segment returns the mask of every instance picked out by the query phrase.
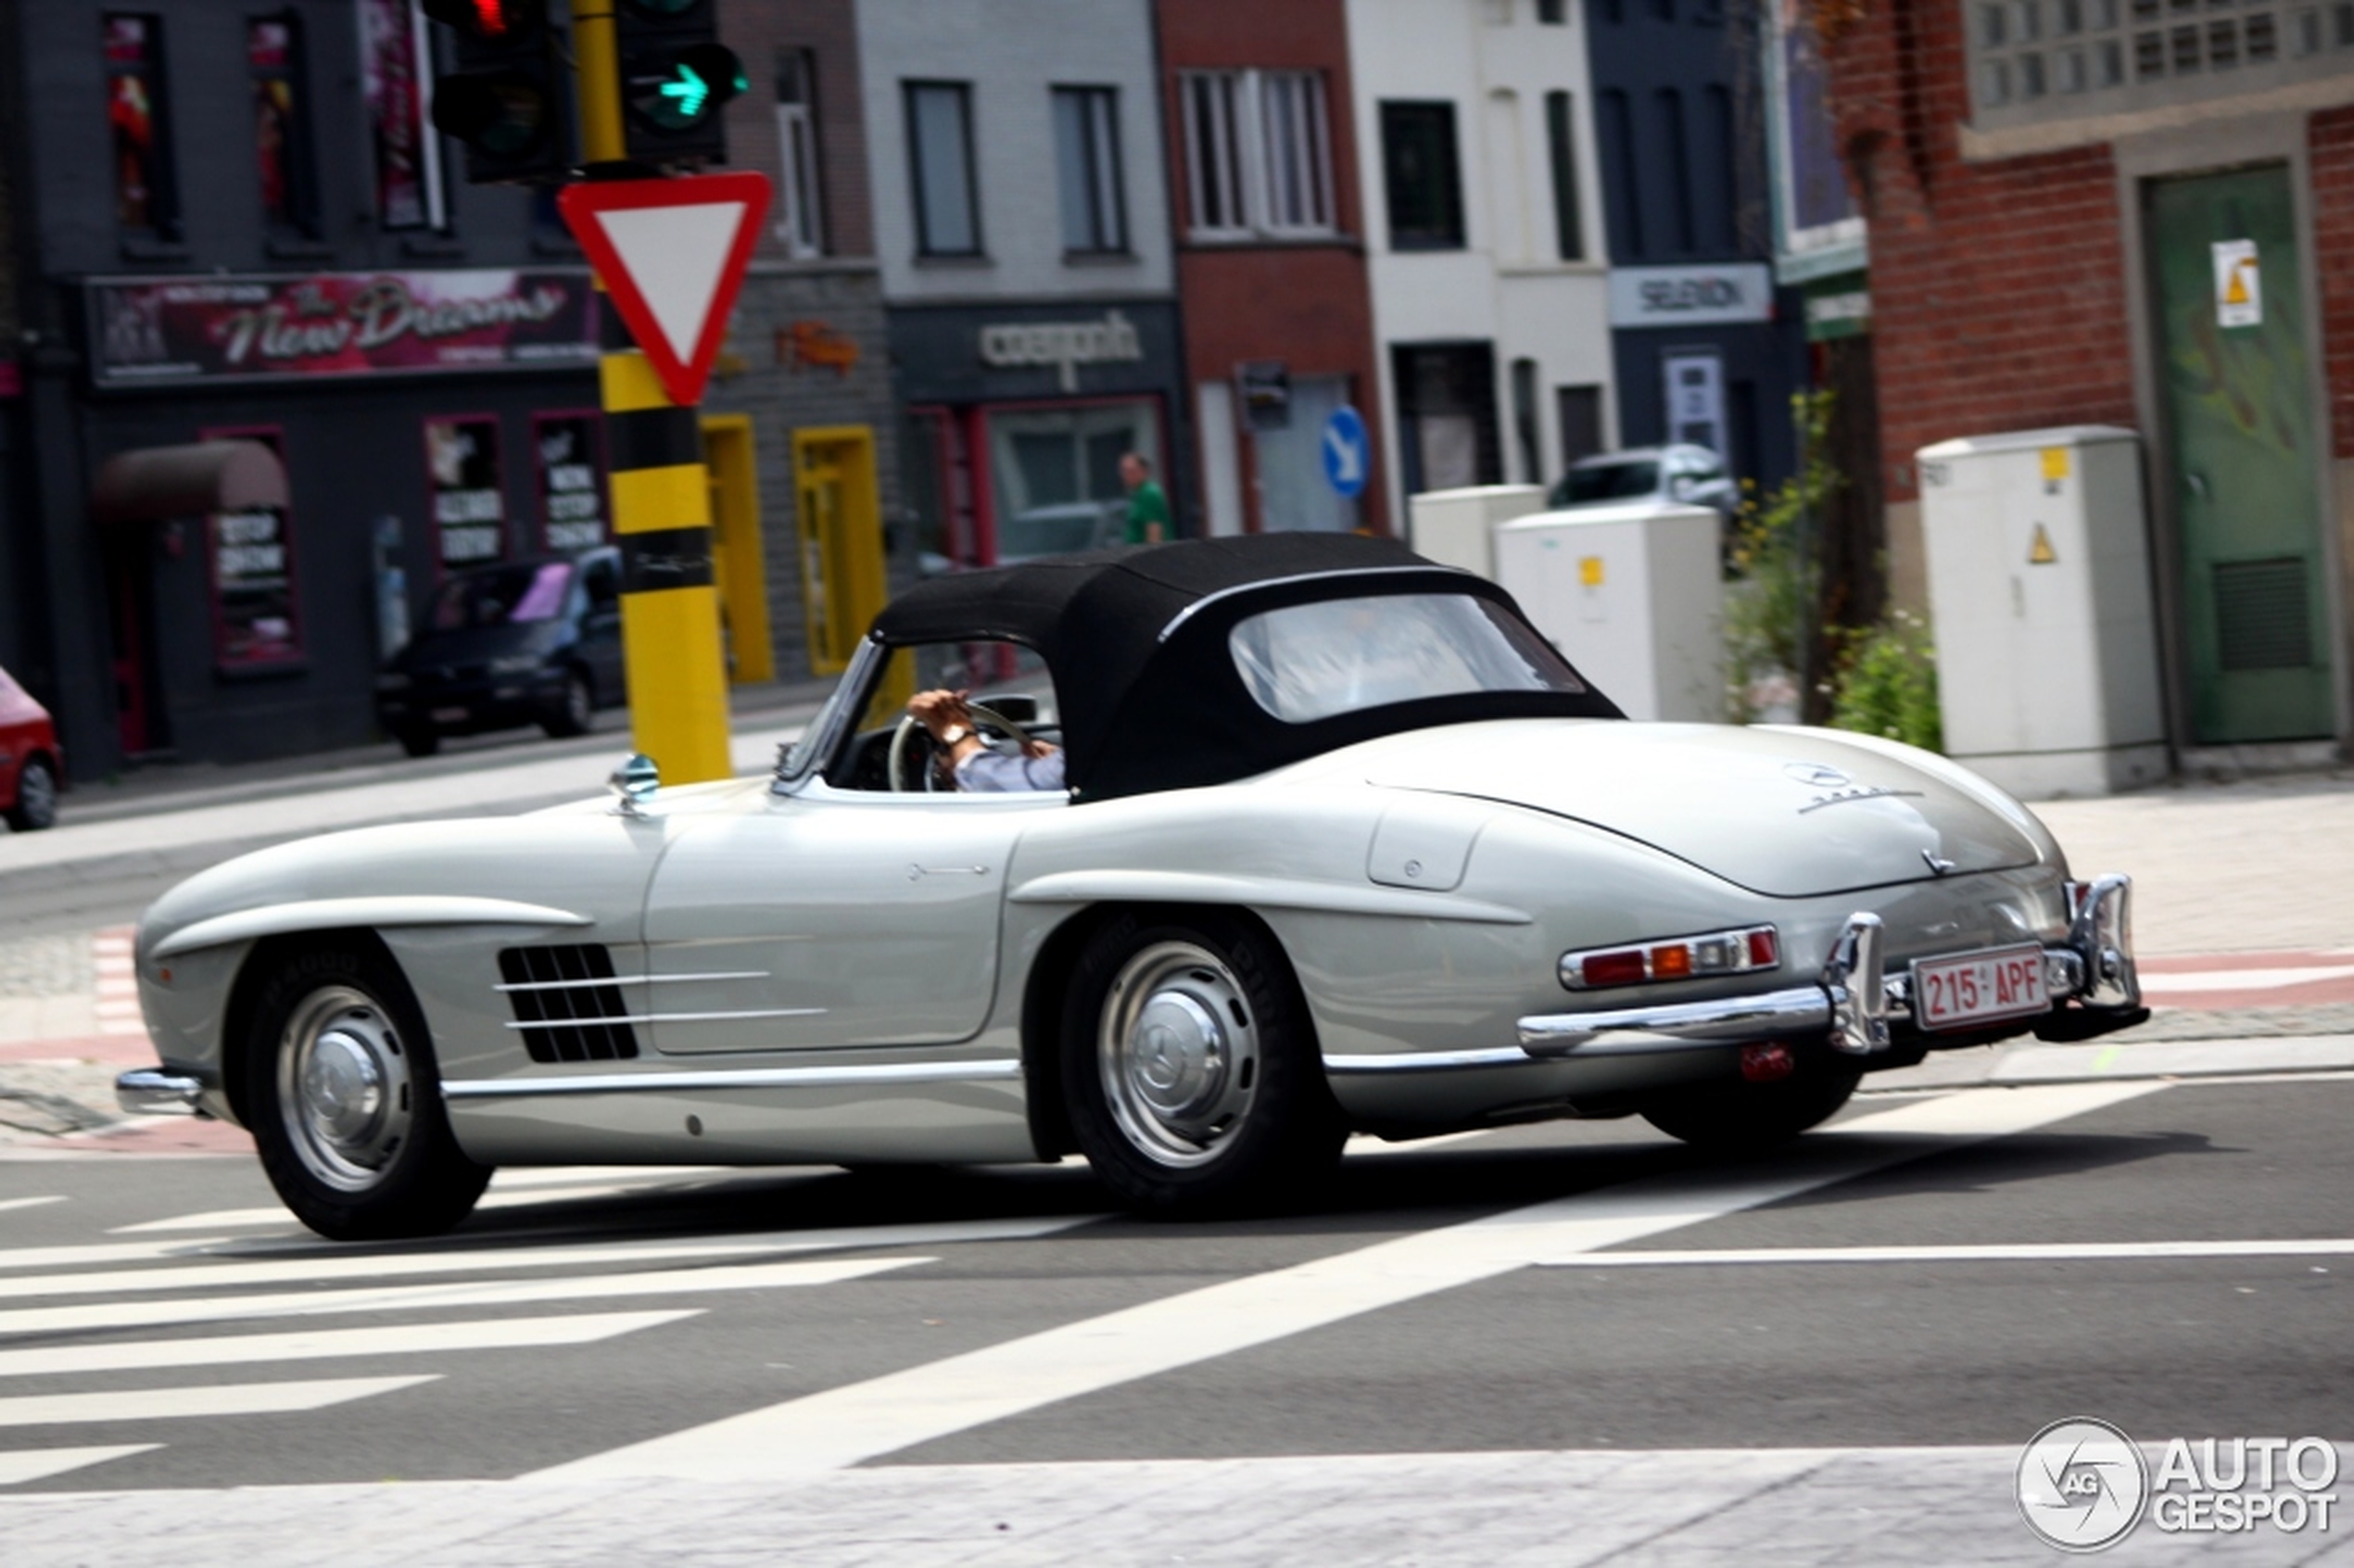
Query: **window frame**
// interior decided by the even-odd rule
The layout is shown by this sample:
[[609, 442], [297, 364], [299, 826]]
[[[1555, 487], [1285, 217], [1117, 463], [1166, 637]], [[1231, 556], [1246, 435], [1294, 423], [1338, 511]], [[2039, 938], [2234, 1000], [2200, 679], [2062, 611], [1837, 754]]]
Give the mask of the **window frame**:
[[269, 445], [289, 475], [289, 504], [277, 510], [285, 588], [288, 651], [275, 657], [230, 659], [227, 650], [228, 621], [224, 613], [219, 563], [218, 513], [208, 513], [205, 519], [205, 574], [212, 639], [212, 661], [216, 675], [229, 679], [301, 670], [309, 664], [305, 642], [291, 478], [285, 425], [273, 424], [204, 427], [196, 434], [199, 441], [244, 439]]
[[[905, 78], [901, 82], [907, 145], [911, 203], [916, 222], [917, 256], [925, 259], [971, 259], [984, 258], [987, 253], [978, 180], [973, 117], [973, 82], [968, 80]], [[956, 106], [963, 181], [971, 242], [967, 248], [951, 248], [936, 243], [931, 234], [918, 100], [926, 93], [952, 94]]]
[[[421, 417], [418, 431], [424, 464], [423, 476], [437, 588], [455, 573], [514, 560], [513, 518], [509, 498], [502, 421], [495, 411], [478, 411], [425, 414]], [[491, 437], [490, 461], [494, 481], [488, 488], [498, 497], [500, 509], [496, 525], [498, 550], [493, 554], [453, 561], [448, 556], [444, 520], [440, 517], [438, 503], [442, 491], [433, 473], [434, 428], [437, 425], [488, 428]], [[459, 526], [480, 526], [473, 520], [463, 520]]]
[[[538, 512], [539, 548], [547, 553], [567, 553], [606, 546], [614, 541], [610, 479], [604, 416], [599, 409], [582, 408], [536, 411], [531, 417], [533, 474]], [[550, 514], [556, 493], [547, 483], [549, 466], [543, 455], [541, 431], [548, 424], [578, 422], [586, 428], [592, 451], [586, 458], [595, 476], [593, 490], [599, 500], [599, 537], [592, 545], [558, 544], [551, 533], [557, 521]]]
[[[106, 10], [99, 13], [100, 65], [105, 89], [103, 100], [110, 129], [117, 234], [128, 242], [178, 246], [185, 237], [172, 122], [165, 18], [157, 11]], [[144, 88], [149, 136], [154, 147], [146, 172], [153, 176], [146, 194], [147, 221], [136, 224], [124, 222], [120, 129], [114, 125], [116, 83], [126, 77], [134, 77]], [[135, 63], [117, 61], [113, 56], [113, 26], [118, 21], [137, 23], [143, 29], [141, 58]]]
[[[1310, 240], [1334, 237], [1341, 232], [1337, 184], [1334, 173], [1331, 95], [1323, 70], [1245, 68], [1179, 71], [1181, 116], [1185, 150], [1187, 238], [1197, 243], [1227, 244], [1266, 240]], [[1208, 221], [1202, 155], [1205, 130], [1211, 135], [1228, 188], [1229, 221]], [[1287, 221], [1277, 214], [1278, 161], [1284, 155], [1318, 211], [1303, 221]], [[1297, 101], [1305, 105], [1301, 136], [1278, 139], [1272, 103], [1278, 92], [1298, 88]]]
[[1554, 234], [1557, 259], [1567, 263], [1587, 260], [1582, 208], [1582, 187], [1576, 165], [1577, 147], [1574, 95], [1567, 90], [1548, 90], [1544, 96], [1550, 176], [1555, 212]]
[[[1377, 104], [1389, 248], [1399, 253], [1466, 250], [1469, 242], [1458, 105], [1453, 99], [1384, 99]], [[1398, 158], [1398, 134], [1411, 117], [1425, 117], [1444, 128], [1445, 183], [1437, 195], [1443, 210], [1441, 226], [1426, 230], [1410, 230], [1401, 226], [1398, 211], [1401, 183]]]
[[[287, 87], [282, 131], [286, 142], [280, 176], [285, 185], [282, 213], [274, 216], [269, 211], [266, 184], [261, 188], [263, 227], [272, 237], [316, 243], [323, 232], [315, 124], [310, 109], [310, 75], [305, 18], [289, 6], [281, 10], [246, 16], [247, 75], [257, 104], [256, 135], [259, 133], [259, 99], [267, 82], [283, 80]], [[255, 32], [265, 25], [285, 29], [285, 59], [281, 65], [266, 72], [254, 59]], [[260, 173], [259, 145], [257, 140], [257, 176]]]
[[[1056, 147], [1058, 216], [1065, 257], [1120, 257], [1132, 255], [1120, 121], [1120, 89], [1115, 85], [1086, 83], [1052, 83], [1049, 87], [1050, 118]], [[1063, 145], [1062, 117], [1066, 104], [1077, 107], [1084, 167], [1075, 171], [1065, 161], [1071, 149]], [[1085, 244], [1075, 244], [1070, 226], [1069, 187], [1075, 172], [1084, 194], [1090, 234]]]
[[[788, 257], [809, 260], [827, 255], [824, 188], [823, 134], [819, 112], [817, 51], [807, 47], [781, 46], [777, 50], [774, 89], [778, 142], [776, 236]], [[789, 70], [799, 96], [787, 98]]]

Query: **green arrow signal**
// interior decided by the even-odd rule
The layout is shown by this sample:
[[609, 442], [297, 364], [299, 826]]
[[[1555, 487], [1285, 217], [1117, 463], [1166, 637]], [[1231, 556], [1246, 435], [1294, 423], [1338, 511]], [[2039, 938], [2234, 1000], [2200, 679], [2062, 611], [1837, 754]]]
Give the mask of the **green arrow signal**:
[[659, 89], [660, 96], [675, 100], [676, 111], [685, 120], [690, 121], [698, 118], [712, 94], [709, 84], [690, 66], [682, 61], [674, 65], [679, 80], [664, 82]]

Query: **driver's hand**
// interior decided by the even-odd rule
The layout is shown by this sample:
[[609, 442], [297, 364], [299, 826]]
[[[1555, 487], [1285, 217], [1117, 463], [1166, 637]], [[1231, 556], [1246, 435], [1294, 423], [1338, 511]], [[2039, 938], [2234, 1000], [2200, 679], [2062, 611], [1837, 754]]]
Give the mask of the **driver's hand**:
[[968, 692], [961, 690], [934, 689], [918, 693], [907, 703], [908, 713], [924, 726], [935, 740], [940, 740], [949, 730], [960, 727], [968, 730], [973, 727], [968, 702]]

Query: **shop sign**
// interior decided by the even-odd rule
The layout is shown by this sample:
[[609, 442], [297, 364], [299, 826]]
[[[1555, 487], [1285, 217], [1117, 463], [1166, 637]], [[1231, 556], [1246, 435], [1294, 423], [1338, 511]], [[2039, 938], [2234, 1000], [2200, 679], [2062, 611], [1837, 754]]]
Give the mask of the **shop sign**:
[[1098, 322], [984, 324], [978, 333], [981, 361], [993, 368], [1056, 367], [1063, 392], [1078, 392], [1077, 367], [1083, 364], [1142, 361], [1145, 357], [1139, 335], [1133, 323], [1118, 310], [1111, 310]]
[[549, 269], [320, 274], [297, 278], [229, 275], [205, 278], [96, 280], [86, 285], [95, 381], [109, 387], [379, 374], [588, 367], [600, 353], [593, 295], [585, 271]]
[[476, 417], [427, 420], [425, 433], [432, 509], [441, 563], [448, 568], [461, 568], [500, 559], [504, 555], [506, 512], [499, 453], [499, 427], [495, 418]]
[[821, 320], [797, 320], [774, 334], [777, 361], [796, 374], [803, 367], [832, 369], [839, 376], [847, 376], [859, 361], [860, 346], [854, 337]]
[[1870, 332], [1871, 304], [1868, 290], [1854, 282], [1836, 281], [1810, 286], [1804, 303], [1807, 341], [1816, 342], [1867, 335]]
[[1765, 263], [1737, 263], [1715, 266], [1614, 268], [1609, 274], [1610, 322], [1614, 329], [1769, 322], [1774, 317], [1771, 271]]

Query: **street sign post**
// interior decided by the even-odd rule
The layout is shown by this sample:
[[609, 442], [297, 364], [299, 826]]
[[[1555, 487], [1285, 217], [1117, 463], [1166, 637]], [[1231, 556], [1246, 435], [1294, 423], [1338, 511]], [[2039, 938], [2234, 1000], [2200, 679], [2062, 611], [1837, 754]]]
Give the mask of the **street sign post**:
[[1321, 447], [1325, 474], [1334, 490], [1345, 499], [1354, 499], [1366, 487], [1371, 469], [1370, 434], [1360, 413], [1346, 403], [1333, 411], [1323, 428]]

